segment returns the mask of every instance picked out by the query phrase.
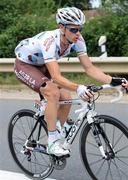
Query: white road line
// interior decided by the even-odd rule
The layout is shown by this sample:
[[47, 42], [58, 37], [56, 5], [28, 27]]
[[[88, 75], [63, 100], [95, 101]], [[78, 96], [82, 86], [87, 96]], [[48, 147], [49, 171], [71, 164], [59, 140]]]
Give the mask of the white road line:
[[[18, 173], [7, 171], [0, 170], [0, 180], [18, 180], [16, 179], [21, 180], [31, 180], [23, 174], [19, 173]], [[54, 180], [56, 179], [47, 178], [44, 180]]]

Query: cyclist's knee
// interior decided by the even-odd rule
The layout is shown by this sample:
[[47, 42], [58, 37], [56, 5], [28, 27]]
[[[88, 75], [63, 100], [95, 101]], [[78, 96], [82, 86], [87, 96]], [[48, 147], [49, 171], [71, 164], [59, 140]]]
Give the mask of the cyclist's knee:
[[61, 89], [60, 92], [60, 99], [63, 100], [67, 100], [72, 99], [71, 94], [70, 92], [64, 89]]
[[45, 98], [49, 101], [59, 101], [60, 97], [60, 92], [56, 84], [49, 81], [48, 81], [46, 86], [45, 87], [41, 87], [40, 90], [41, 93], [44, 97], [45, 95]]

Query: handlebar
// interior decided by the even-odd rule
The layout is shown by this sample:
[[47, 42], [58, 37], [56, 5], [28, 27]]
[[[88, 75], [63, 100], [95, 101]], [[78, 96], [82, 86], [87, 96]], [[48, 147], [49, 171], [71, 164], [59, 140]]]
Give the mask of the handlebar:
[[116, 102], [120, 100], [121, 100], [121, 99], [123, 96], [122, 86], [121, 85], [119, 86], [103, 85], [102, 84], [103, 89], [111, 89], [109, 88], [114, 89], [116, 89], [118, 93], [118, 96], [110, 101], [110, 102], [114, 103], [112, 102]]
[[89, 89], [94, 92], [99, 92], [100, 90], [107, 89], [116, 89], [118, 93], [118, 97], [111, 100], [110, 102], [115, 102], [119, 101], [122, 97], [123, 95], [122, 88], [121, 84], [120, 86], [113, 86], [109, 84], [103, 84], [105, 85], [98, 86], [92, 85], [88, 86], [88, 90]]

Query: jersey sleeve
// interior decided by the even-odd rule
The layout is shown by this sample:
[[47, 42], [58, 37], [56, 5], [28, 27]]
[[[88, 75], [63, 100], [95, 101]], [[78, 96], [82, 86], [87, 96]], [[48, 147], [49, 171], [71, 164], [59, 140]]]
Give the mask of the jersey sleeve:
[[56, 59], [55, 52], [56, 54], [56, 46], [55, 37], [52, 35], [45, 34], [45, 36], [43, 36], [43, 41], [40, 39], [39, 41], [41, 50], [43, 55], [44, 63], [51, 62], [51, 61], [55, 61]]
[[87, 54], [87, 49], [86, 44], [82, 36], [80, 36], [77, 42], [73, 45], [72, 49], [76, 51], [79, 57], [81, 54]]

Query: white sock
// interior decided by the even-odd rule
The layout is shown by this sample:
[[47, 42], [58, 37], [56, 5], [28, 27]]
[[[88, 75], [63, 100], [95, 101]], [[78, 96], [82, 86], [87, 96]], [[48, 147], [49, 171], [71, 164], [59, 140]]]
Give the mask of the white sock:
[[59, 139], [60, 139], [60, 135], [57, 130], [53, 131], [48, 131], [48, 144], [50, 144]]
[[60, 132], [61, 132], [62, 126], [61, 128], [61, 124], [59, 120], [57, 120], [56, 125], [57, 130]]

